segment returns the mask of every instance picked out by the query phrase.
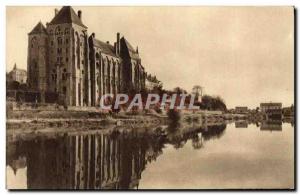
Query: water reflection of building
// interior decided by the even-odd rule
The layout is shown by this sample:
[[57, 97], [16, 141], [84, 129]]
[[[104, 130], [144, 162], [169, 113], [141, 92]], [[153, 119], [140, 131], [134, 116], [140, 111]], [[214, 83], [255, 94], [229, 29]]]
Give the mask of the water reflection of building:
[[263, 131], [282, 131], [282, 121], [280, 120], [269, 120], [265, 121], [262, 121], [261, 123], [260, 130]]
[[247, 128], [248, 126], [248, 122], [246, 121], [236, 121], [235, 123], [235, 127], [238, 128]]
[[115, 137], [104, 134], [94, 134], [92, 135], [83, 135], [63, 136], [53, 139], [40, 138], [30, 141], [19, 142], [17, 150], [23, 150], [22, 153], [27, 157], [27, 183], [29, 189], [124, 189], [137, 188], [141, 177], [141, 173], [145, 168], [147, 162], [145, 157], [147, 146], [144, 139], [134, 135], [127, 136], [123, 135]]
[[167, 136], [160, 134], [156, 134], [155, 131], [140, 133], [138, 131], [106, 133], [91, 133], [68, 135], [69, 134], [59, 135], [53, 137], [39, 136], [25, 140], [19, 139], [8, 143], [7, 162], [9, 166], [14, 167], [13, 160], [24, 159], [24, 166], [27, 166], [27, 185], [28, 189], [133, 189], [138, 187], [141, 177], [141, 173], [145, 170], [146, 164], [156, 160], [158, 156], [162, 154], [162, 150], [165, 144], [171, 144], [175, 147], [182, 147], [188, 140], [192, 140], [192, 146], [196, 149], [202, 148], [204, 141], [215, 138], [221, 137], [227, 125], [222, 125], [207, 125], [206, 128], [200, 127], [180, 130], [180, 133], [174, 132], [173, 136]]
[[235, 106], [235, 113], [238, 114], [247, 114], [249, 110], [248, 111], [248, 107], [241, 106], [237, 106], [236, 108]]

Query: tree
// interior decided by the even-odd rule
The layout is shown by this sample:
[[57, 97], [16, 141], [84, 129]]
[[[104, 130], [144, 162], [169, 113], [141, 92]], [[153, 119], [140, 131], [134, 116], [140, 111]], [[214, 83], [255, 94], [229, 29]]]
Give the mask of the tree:
[[218, 97], [213, 97], [208, 95], [204, 95], [202, 98], [202, 101], [200, 107], [202, 109], [211, 110], [215, 110], [226, 111], [227, 109], [226, 105], [224, 101], [221, 97], [217, 96]]
[[175, 87], [173, 90], [174, 93], [179, 94], [187, 94], [187, 91], [179, 87]]
[[256, 107], [256, 113], [258, 113], [260, 108], [258, 107]]
[[21, 84], [17, 81], [9, 81], [11, 82], [7, 82], [7, 89], [10, 90], [18, 90], [20, 85]]
[[192, 89], [192, 93], [195, 94], [197, 101], [198, 99], [199, 96], [202, 97], [203, 91], [203, 87], [199, 85], [195, 85]]

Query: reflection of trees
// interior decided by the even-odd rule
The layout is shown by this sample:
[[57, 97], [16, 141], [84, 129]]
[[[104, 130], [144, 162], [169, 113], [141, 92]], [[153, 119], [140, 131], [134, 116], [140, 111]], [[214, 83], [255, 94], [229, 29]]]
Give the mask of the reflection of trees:
[[180, 129], [181, 128], [181, 124], [178, 122], [174, 122], [173, 124], [173, 122], [169, 124], [166, 130], [168, 134], [173, 134], [177, 133]]
[[192, 140], [192, 145], [194, 149], [199, 149], [203, 147], [203, 140], [207, 141], [207, 140], [211, 139], [220, 138], [224, 133], [226, 128], [226, 124], [215, 124], [213, 125], [208, 125], [205, 129], [204, 127], [192, 128], [186, 128], [182, 126], [177, 127], [175, 131], [169, 132], [169, 129], [174, 129], [173, 127], [169, 125], [167, 129], [168, 133], [167, 138], [167, 142], [173, 145], [175, 149], [177, 149], [181, 148], [185, 145], [188, 140]]
[[222, 124], [220, 125], [216, 125], [208, 126], [207, 129], [208, 129], [207, 131], [203, 131], [202, 134], [202, 135], [205, 141], [206, 140], [213, 139], [222, 137], [224, 133], [226, 128], [226, 124]]
[[194, 149], [199, 149], [203, 147], [203, 142], [202, 133], [200, 138], [198, 134], [195, 134], [193, 138], [192, 139], [192, 145]]

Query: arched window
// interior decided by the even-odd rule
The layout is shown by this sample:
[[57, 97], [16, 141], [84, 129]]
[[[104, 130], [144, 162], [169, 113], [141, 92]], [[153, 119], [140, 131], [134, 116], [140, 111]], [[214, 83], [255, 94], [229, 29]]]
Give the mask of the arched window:
[[97, 74], [97, 84], [100, 85], [100, 76], [101, 75]]
[[36, 37], [33, 37], [31, 40], [31, 48], [33, 48], [36, 44]]
[[110, 69], [111, 65], [110, 67], [111, 64], [109, 59], [107, 57], [107, 74], [109, 78], [110, 76]]
[[96, 58], [98, 61], [100, 57], [99, 53], [96, 53]]
[[60, 35], [61, 31], [60, 26], [57, 26], [55, 30], [55, 35]]
[[55, 81], [55, 83], [57, 78], [56, 71], [54, 68], [52, 71], [52, 81]]
[[65, 35], [68, 35], [69, 33], [69, 28], [65, 28]]
[[62, 44], [62, 38], [61, 37], [57, 37], [57, 44], [60, 45]]
[[66, 68], [64, 68], [63, 71], [62, 76], [62, 80], [66, 80], [67, 79], [67, 75]]

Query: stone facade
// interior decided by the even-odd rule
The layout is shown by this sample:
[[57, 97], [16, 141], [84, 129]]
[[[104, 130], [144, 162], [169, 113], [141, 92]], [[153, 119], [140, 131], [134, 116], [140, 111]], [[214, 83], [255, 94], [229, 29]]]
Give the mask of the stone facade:
[[26, 70], [21, 69], [17, 68], [17, 66], [15, 63], [13, 70], [10, 71], [7, 75], [7, 81], [16, 81], [20, 83], [21, 84], [25, 84], [27, 81], [27, 74]]
[[55, 15], [51, 22], [47, 23], [46, 28], [40, 21], [28, 35], [28, 84], [31, 89], [43, 91], [57, 92], [63, 96], [66, 105], [75, 106], [98, 106], [101, 95], [106, 94], [127, 93], [131, 91], [139, 92], [145, 88], [145, 80], [146, 74], [139, 55], [138, 49], [134, 49], [124, 37], [120, 37], [120, 33], [117, 33], [117, 39], [114, 45], [96, 39], [95, 33], [88, 35], [87, 27], [82, 23], [82, 13], [79, 9], [77, 15], [71, 6], [65, 6], [60, 10], [55, 10]]

